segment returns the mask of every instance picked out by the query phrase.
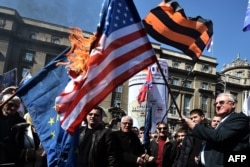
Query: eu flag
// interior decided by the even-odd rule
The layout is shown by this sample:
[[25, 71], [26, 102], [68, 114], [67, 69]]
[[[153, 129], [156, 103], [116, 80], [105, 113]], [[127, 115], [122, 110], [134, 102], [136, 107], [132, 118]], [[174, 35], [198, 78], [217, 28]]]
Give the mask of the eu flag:
[[17, 84], [17, 69], [15, 68], [1, 75], [0, 76], [0, 90], [2, 90], [10, 86], [16, 86]]
[[70, 49], [68, 48], [54, 59], [47, 65], [43, 68], [33, 77], [29, 80], [17, 90], [17, 94], [22, 100], [26, 108], [30, 114], [42, 144], [47, 154], [47, 158], [48, 166], [58, 166], [63, 167], [69, 166], [74, 166], [76, 155], [75, 157], [76, 149], [76, 142], [74, 142], [77, 138], [78, 132], [73, 136], [69, 134], [61, 128], [57, 113], [55, 110], [55, 100], [56, 96], [60, 94], [65, 87], [69, 80], [69, 78], [65, 66], [55, 65], [59, 62], [64, 62], [68, 59], [64, 54]]

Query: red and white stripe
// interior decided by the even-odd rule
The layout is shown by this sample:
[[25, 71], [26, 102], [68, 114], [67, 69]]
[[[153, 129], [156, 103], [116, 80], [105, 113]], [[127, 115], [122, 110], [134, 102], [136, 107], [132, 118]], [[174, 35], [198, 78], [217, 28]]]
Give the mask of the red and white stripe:
[[62, 128], [72, 134], [85, 118], [92, 108], [99, 104], [110, 92], [141, 70], [153, 63], [156, 62], [156, 57], [154, 52], [145, 32], [145, 31], [140, 22], [135, 24], [125, 27], [111, 33], [108, 37], [104, 34], [99, 38], [97, 47], [93, 49], [90, 58], [90, 64], [86, 76], [79, 76], [83, 81], [76, 82], [72, 79], [65, 89], [65, 91], [56, 98], [56, 105], [59, 110], [60, 119]]

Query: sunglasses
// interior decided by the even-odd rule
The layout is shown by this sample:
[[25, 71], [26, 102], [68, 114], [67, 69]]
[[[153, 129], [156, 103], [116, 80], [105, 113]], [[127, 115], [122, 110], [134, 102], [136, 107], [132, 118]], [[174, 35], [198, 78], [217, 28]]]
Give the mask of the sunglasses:
[[99, 117], [101, 115], [93, 113], [89, 113], [88, 115], [90, 116]]
[[165, 127], [159, 127], [157, 128], [160, 132], [160, 130], [167, 130], [167, 128]]
[[216, 103], [215, 101], [214, 106], [217, 106], [217, 104], [224, 105], [224, 104], [228, 104], [229, 102], [233, 102], [231, 101], [226, 101], [222, 100], [217, 102]]
[[12, 107], [19, 108], [19, 105], [18, 105], [14, 103], [10, 102], [6, 104], [7, 106]]

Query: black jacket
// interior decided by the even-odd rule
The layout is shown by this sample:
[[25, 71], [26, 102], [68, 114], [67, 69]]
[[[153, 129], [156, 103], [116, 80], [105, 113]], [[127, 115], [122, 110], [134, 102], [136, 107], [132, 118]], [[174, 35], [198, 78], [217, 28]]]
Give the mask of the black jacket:
[[84, 150], [81, 149], [84, 144], [87, 144], [83, 142], [84, 135], [85, 137], [86, 128], [84, 128], [80, 129], [80, 138], [78, 152], [79, 152], [78, 161], [78, 167], [82, 166], [81, 165], [82, 156], [88, 156], [88, 167], [120, 167], [120, 156], [118, 147], [117, 140], [113, 134], [111, 133], [112, 131], [100, 125], [100, 126], [95, 129], [90, 140], [91, 140], [90, 151], [89, 149], [88, 155], [84, 155]]
[[120, 148], [121, 146], [122, 154], [122, 163], [120, 167], [138, 167], [138, 164], [136, 164], [138, 156], [139, 157], [145, 153], [144, 148], [141, 144], [141, 143], [138, 137], [135, 133], [131, 131], [132, 132], [125, 133], [121, 131], [116, 131], [112, 133], [114, 133], [118, 138]]
[[206, 145], [204, 154], [206, 167], [223, 167], [224, 165], [223, 158], [224, 160], [224, 155], [225, 153], [229, 153], [232, 151], [249, 151], [249, 122], [247, 117], [242, 113], [236, 113], [232, 112], [225, 121], [221, 122], [216, 129], [213, 129], [205, 127], [198, 125], [196, 125], [192, 131], [194, 136], [198, 137], [206, 141]]
[[[198, 138], [194, 137], [191, 131], [188, 131], [188, 132], [183, 141], [181, 148], [179, 157], [177, 163], [176, 167], [195, 167], [199, 165], [196, 162], [195, 164], [194, 156], [199, 157], [201, 149], [202, 149], [202, 140]], [[202, 124], [201, 126], [203, 126]]]
[[[15, 162], [19, 161], [21, 152], [23, 148], [23, 142], [16, 140], [17, 137], [16, 133], [17, 135], [17, 129], [13, 128], [16, 124], [24, 122], [27, 122], [17, 113], [13, 116], [3, 116], [2, 112], [1, 111], [0, 113], [0, 155], [0, 163], [17, 163]], [[18, 135], [18, 136], [22, 136], [20, 135]]]
[[[164, 145], [163, 152], [163, 162], [162, 167], [171, 167], [173, 165], [175, 157], [176, 157], [176, 153], [177, 145], [175, 142], [171, 141], [166, 141]], [[158, 143], [154, 140], [153, 139], [150, 143], [150, 152], [151, 156], [152, 156], [156, 158], [157, 158], [158, 152]], [[153, 165], [149, 165], [152, 166], [156, 166], [156, 164], [151, 164]]]

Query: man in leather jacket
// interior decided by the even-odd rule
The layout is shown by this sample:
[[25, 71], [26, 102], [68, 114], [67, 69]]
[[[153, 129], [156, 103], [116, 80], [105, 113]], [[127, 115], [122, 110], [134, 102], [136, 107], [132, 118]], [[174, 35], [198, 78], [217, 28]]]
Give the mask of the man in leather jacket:
[[77, 167], [120, 167], [120, 155], [118, 147], [117, 140], [113, 134], [111, 133], [111, 129], [105, 127], [102, 123], [102, 115], [104, 111], [101, 107], [96, 107], [90, 111], [87, 116], [86, 120], [87, 122], [86, 127], [81, 127], [80, 130], [80, 136], [78, 150], [78, 156]]
[[1, 151], [0, 159], [0, 164], [9, 163], [13, 163], [13, 164], [17, 162], [19, 158], [19, 153], [20, 155], [21, 151], [20, 145], [17, 144], [14, 137], [16, 133], [16, 129], [13, 128], [16, 124], [21, 123], [26, 121], [18, 114], [17, 110], [19, 107], [20, 103], [20, 99], [16, 96], [7, 102], [7, 100], [11, 95], [12, 94], [7, 94], [6, 96], [5, 94], [1, 100], [0, 125], [1, 128], [0, 133], [0, 153]]

